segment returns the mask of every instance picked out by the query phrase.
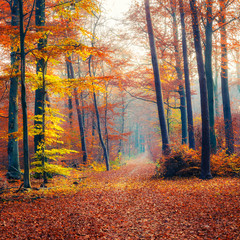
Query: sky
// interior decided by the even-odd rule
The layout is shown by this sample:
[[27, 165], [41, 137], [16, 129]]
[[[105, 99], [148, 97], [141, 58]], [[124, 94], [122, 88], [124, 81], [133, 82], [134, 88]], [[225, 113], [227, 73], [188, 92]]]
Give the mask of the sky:
[[113, 18], [119, 18], [123, 17], [124, 13], [126, 13], [129, 8], [131, 4], [131, 0], [101, 0], [103, 1], [103, 5], [106, 10], [107, 14], [108, 12], [109, 17], [111, 16]]

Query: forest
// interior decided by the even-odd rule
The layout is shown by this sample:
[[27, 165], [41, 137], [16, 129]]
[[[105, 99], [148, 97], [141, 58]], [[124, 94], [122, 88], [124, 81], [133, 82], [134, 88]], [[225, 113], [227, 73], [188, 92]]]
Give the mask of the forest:
[[[119, 1], [97, 0], [0, 0], [0, 199], [0, 239], [238, 239], [240, 232], [240, 135], [240, 4], [239, 0], [128, 0], [127, 10], [121, 12]], [[118, 2], [118, 13], [109, 8]]]

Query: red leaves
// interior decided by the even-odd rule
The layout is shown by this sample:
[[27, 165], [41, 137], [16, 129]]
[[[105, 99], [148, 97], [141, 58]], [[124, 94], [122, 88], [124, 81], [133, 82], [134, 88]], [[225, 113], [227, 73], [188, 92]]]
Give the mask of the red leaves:
[[234, 239], [238, 238], [240, 219], [240, 205], [239, 201], [240, 191], [240, 184], [238, 179], [224, 178], [219, 178], [208, 181], [203, 181], [196, 178], [183, 180], [151, 180], [155, 166], [146, 162], [144, 157], [136, 160], [116, 171], [96, 173], [89, 174], [88, 180], [79, 189], [77, 193], [65, 196], [56, 196], [49, 199], [42, 199], [30, 202], [19, 202], [4, 204], [1, 215], [0, 231], [2, 233], [1, 239], [25, 239], [29, 238], [38, 239]]

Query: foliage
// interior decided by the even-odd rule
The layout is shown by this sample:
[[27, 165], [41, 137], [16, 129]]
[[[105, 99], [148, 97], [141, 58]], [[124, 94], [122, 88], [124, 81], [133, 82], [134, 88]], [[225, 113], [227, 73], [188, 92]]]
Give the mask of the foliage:
[[[165, 157], [160, 158], [157, 163], [156, 172], [156, 177], [163, 178], [170, 178], [176, 176], [188, 177], [191, 176], [199, 176], [200, 172], [201, 160], [200, 149], [198, 150], [189, 149], [187, 146], [177, 147], [173, 148], [171, 154]], [[211, 171], [214, 176], [240, 176], [240, 156], [236, 154], [229, 155], [224, 151], [222, 150], [211, 156]]]
[[212, 172], [214, 175], [223, 176], [240, 176], [240, 155], [235, 154], [229, 155], [224, 151], [220, 150], [217, 154], [212, 156], [211, 161], [211, 166]]
[[[167, 156], [163, 157], [157, 162], [157, 166], [156, 171], [157, 172], [156, 177], [165, 178], [170, 178], [179, 175], [188, 175], [186, 176], [199, 174], [200, 160], [200, 152], [192, 149], [190, 149], [185, 145], [182, 146], [173, 148], [171, 153]], [[181, 171], [184, 169], [188, 169], [190, 171], [185, 172]]]
[[93, 168], [93, 170], [97, 172], [101, 172], [106, 171], [106, 168], [105, 164], [96, 162], [95, 160], [94, 162], [89, 165]]
[[[215, 178], [209, 181], [203, 181], [196, 178], [192, 179], [161, 180], [151, 179], [155, 166], [146, 162], [147, 158], [138, 158], [116, 171], [91, 173], [87, 175], [76, 174], [71, 178], [56, 177], [53, 181], [58, 181], [62, 188], [57, 188], [49, 182], [48, 188], [42, 188], [38, 190], [33, 189], [23, 193], [12, 193], [12, 201], [3, 201], [6, 196], [1, 194], [1, 220], [0, 224], [1, 240], [12, 239], [140, 239], [222, 239], [239, 239], [240, 189], [240, 183], [238, 179], [226, 178]], [[73, 184], [73, 180], [79, 182], [79, 184]], [[78, 180], [82, 176], [82, 181]]]
[[47, 176], [51, 177], [55, 175], [59, 175], [68, 176], [70, 175], [72, 169], [71, 168], [67, 168], [60, 165], [52, 164], [46, 162], [43, 168], [41, 161], [36, 161], [31, 164], [35, 166], [31, 171], [34, 177], [39, 178], [43, 177], [42, 176], [42, 173], [45, 172], [47, 173]]

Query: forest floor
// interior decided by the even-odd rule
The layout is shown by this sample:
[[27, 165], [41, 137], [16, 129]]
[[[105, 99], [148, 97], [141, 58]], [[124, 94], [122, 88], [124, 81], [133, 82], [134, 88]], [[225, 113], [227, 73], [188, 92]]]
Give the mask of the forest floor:
[[148, 162], [146, 156], [141, 156], [118, 169], [107, 172], [88, 172], [82, 180], [75, 186], [75, 190], [48, 193], [32, 190], [31, 195], [28, 191], [23, 198], [19, 198], [16, 192], [16, 201], [0, 201], [0, 239], [44, 239], [48, 240], [53, 239], [124, 239], [187, 239], [231, 239], [235, 240], [240, 239], [240, 180], [236, 178], [215, 178], [206, 182], [197, 178], [165, 180], [153, 179], [155, 167], [153, 163]]

